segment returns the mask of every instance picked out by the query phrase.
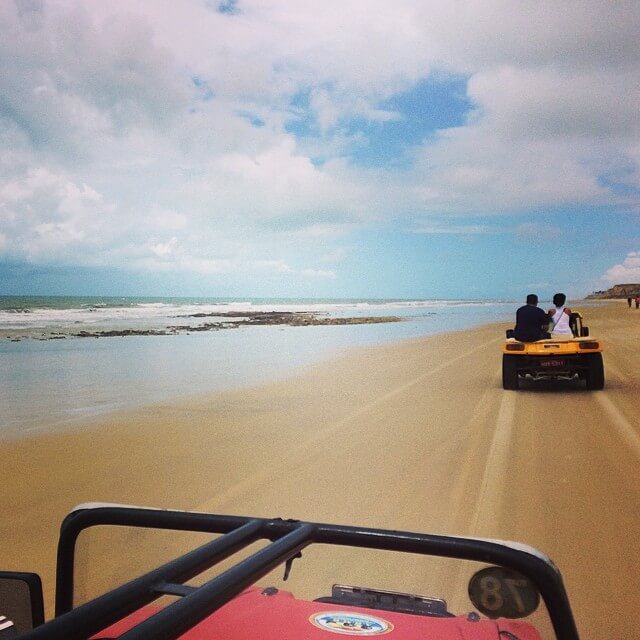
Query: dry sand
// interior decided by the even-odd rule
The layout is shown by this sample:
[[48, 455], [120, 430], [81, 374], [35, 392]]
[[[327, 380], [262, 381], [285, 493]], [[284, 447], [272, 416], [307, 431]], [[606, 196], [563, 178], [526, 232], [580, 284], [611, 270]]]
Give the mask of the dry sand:
[[[67, 511], [83, 501], [103, 501], [246, 515], [293, 517], [320, 521], [519, 540], [544, 550], [562, 570], [582, 638], [633, 638], [637, 632], [635, 613], [640, 606], [640, 401], [640, 313], [619, 302], [584, 311], [592, 334], [605, 340], [606, 390], [592, 393], [571, 384], [532, 386], [517, 392], [501, 390], [501, 344], [505, 325], [494, 325], [387, 346], [349, 351], [344, 357], [312, 367], [293, 380], [252, 389], [208, 395], [115, 414], [71, 432], [3, 443], [1, 548], [3, 568], [37, 570], [46, 581], [50, 611], [58, 525]], [[425, 593], [424, 577], [415, 565], [403, 565], [401, 580], [388, 579], [399, 571], [395, 558], [385, 557], [363, 578], [369, 585], [376, 576], [386, 585]], [[174, 552], [175, 544], [168, 538], [143, 552], [127, 547], [127, 564], [144, 566]], [[342, 578], [336, 564], [312, 557], [321, 592]], [[349, 568], [358, 579], [364, 563], [340, 556], [340, 569]], [[105, 560], [98, 574], [111, 575], [116, 570]], [[291, 589], [317, 589], [297, 582], [295, 574]], [[98, 538], [87, 539], [85, 547], [97, 549]], [[446, 571], [437, 579], [452, 582]]]

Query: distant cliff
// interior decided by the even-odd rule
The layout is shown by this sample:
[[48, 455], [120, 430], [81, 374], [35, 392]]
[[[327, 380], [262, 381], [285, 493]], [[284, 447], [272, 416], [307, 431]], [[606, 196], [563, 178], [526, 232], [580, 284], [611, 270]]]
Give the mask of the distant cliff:
[[597, 291], [585, 297], [588, 299], [612, 299], [634, 297], [640, 294], [640, 283], [631, 283], [629, 284], [618, 284], [604, 291]]

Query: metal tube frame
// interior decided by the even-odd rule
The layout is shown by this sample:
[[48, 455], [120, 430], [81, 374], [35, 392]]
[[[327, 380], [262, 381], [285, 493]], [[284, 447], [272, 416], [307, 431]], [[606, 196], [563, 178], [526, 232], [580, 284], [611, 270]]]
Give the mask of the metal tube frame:
[[[495, 541], [478, 539], [286, 520], [233, 516], [110, 505], [91, 506], [79, 506], [62, 522], [58, 547], [56, 585], [56, 618], [22, 636], [20, 640], [51, 640], [62, 637], [68, 640], [84, 640], [166, 593], [180, 593], [183, 597], [124, 634], [121, 640], [173, 640], [205, 618], [274, 568], [295, 556], [309, 544], [325, 544], [384, 550], [477, 561], [513, 569], [528, 577], [538, 589], [545, 603], [558, 640], [580, 640], [560, 573], [552, 562], [542, 555]], [[89, 602], [73, 608], [75, 549], [78, 537], [83, 530], [100, 525], [109, 525], [212, 533], [223, 535]], [[271, 543], [199, 587], [182, 587], [183, 583], [261, 538]]]

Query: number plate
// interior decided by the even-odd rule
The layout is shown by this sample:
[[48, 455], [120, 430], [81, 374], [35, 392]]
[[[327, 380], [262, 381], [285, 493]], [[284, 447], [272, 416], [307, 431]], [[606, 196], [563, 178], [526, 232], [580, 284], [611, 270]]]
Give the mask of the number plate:
[[562, 359], [544, 359], [539, 362], [541, 367], [550, 368], [554, 368], [561, 367], [565, 366], [565, 361]]
[[540, 601], [540, 596], [536, 587], [528, 578], [513, 570], [501, 567], [487, 567], [474, 574], [469, 582], [468, 591], [471, 600], [475, 607], [482, 613], [493, 619], [500, 617], [513, 618], [520, 618], [528, 616], [536, 610]]

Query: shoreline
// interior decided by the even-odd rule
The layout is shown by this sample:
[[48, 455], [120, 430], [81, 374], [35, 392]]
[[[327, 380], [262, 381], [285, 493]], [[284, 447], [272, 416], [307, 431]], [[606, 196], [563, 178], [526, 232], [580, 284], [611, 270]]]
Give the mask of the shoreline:
[[[42, 382], [35, 396], [29, 395], [24, 386], [5, 388], [5, 401], [0, 397], [0, 442], [19, 439], [30, 433], [35, 436], [53, 431], [72, 430], [88, 421], [97, 420], [112, 413], [140, 409], [166, 400], [178, 402], [205, 394], [245, 389], [277, 380], [283, 380], [303, 372], [307, 366], [330, 360], [352, 349], [392, 345], [458, 331], [467, 331], [493, 324], [509, 327], [511, 323], [494, 320], [456, 329], [442, 328], [415, 335], [380, 335], [363, 340], [361, 335], [351, 333], [338, 336], [333, 333], [354, 325], [364, 325], [364, 329], [407, 323], [407, 318], [394, 316], [322, 317], [310, 312], [237, 312], [228, 312], [229, 319], [244, 316], [247, 324], [241, 327], [242, 335], [224, 332], [221, 336], [228, 340], [213, 347], [211, 343], [196, 340], [215, 328], [207, 327], [178, 335], [161, 331], [156, 334], [146, 331], [100, 332], [60, 339], [39, 339], [23, 341], [25, 348], [38, 350], [38, 359], [54, 377]], [[332, 326], [322, 337], [314, 331], [311, 335], [286, 333], [254, 334], [251, 328], [282, 331], [282, 323], [298, 332]], [[84, 364], [78, 361], [74, 340], [96, 352], [86, 355]], [[84, 336], [97, 338], [102, 335], [119, 336], [125, 341], [84, 341]], [[82, 373], [65, 372], [64, 357], [75, 358], [68, 364]], [[216, 312], [191, 314], [199, 319], [226, 315]], [[150, 369], [155, 372], [168, 371], [163, 379], [148, 379]], [[141, 369], [139, 364], [131, 361], [132, 355], [147, 361], [149, 367]], [[19, 371], [20, 363], [18, 358], [13, 365], [8, 359], [9, 374]], [[195, 358], [193, 366], [174, 367], [183, 360], [190, 363]], [[272, 346], [270, 354], [260, 355], [266, 344]], [[596, 301], [596, 308], [618, 301]], [[165, 342], [163, 336], [182, 341], [177, 343]], [[164, 359], [149, 360], [165, 351]], [[114, 378], [106, 376], [109, 370], [113, 371]], [[82, 391], [87, 385], [95, 391]], [[228, 375], [217, 374], [228, 369]], [[64, 383], [58, 381], [61, 371]]]
[[50, 418], [43, 418], [30, 423], [27, 428], [13, 431], [0, 431], [0, 443], [5, 444], [38, 439], [51, 436], [68, 436], [86, 429], [100, 428], [104, 424], [110, 424], [136, 417], [138, 413], [153, 412], [156, 408], [173, 405], [182, 407], [186, 411], [191, 403], [202, 403], [223, 394], [238, 394], [255, 392], [273, 385], [284, 385], [295, 382], [300, 378], [319, 368], [331, 368], [333, 364], [361, 357], [370, 351], [375, 352], [388, 349], [392, 351], [398, 348], [409, 349], [414, 345], [420, 345], [424, 340], [443, 338], [481, 329], [495, 329], [501, 336], [506, 323], [492, 322], [465, 329], [437, 332], [429, 335], [406, 337], [394, 341], [371, 344], [342, 345], [323, 353], [310, 361], [305, 360], [298, 363], [288, 370], [281, 370], [267, 380], [251, 380], [226, 387], [179, 393], [162, 400], [158, 399], [140, 404], [127, 405], [103, 410], [98, 408], [91, 412], [73, 417], [61, 418], [52, 423]]
[[106, 298], [66, 297], [58, 298], [34, 297], [18, 298], [13, 303], [0, 296], [0, 340], [43, 339], [60, 339], [64, 336], [83, 337], [108, 337], [138, 335], [173, 335], [191, 331], [213, 331], [244, 326], [274, 324], [295, 326], [306, 325], [378, 323], [382, 317], [388, 322], [397, 318], [408, 319], [463, 307], [482, 308], [489, 304], [508, 305], [505, 301], [461, 300], [337, 299], [278, 299], [170, 298]]
[[[308, 364], [325, 360], [352, 346], [387, 344], [477, 324], [486, 319], [492, 322], [503, 309], [466, 307], [434, 313], [425, 309], [418, 318], [401, 317], [399, 321], [385, 322], [390, 316], [346, 316], [320, 317], [318, 322], [306, 314], [271, 314], [267, 316], [244, 312], [251, 320], [260, 319], [259, 323], [252, 322], [233, 331], [222, 330], [185, 332], [175, 335], [130, 335], [106, 340], [76, 338], [48, 340], [0, 341], [0, 423], [3, 427], [0, 439], [17, 436], [26, 429], [48, 430], [54, 424], [77, 423], [99, 414], [212, 391], [222, 391], [256, 385], [295, 374]], [[274, 324], [284, 319], [293, 321], [297, 326]]]

